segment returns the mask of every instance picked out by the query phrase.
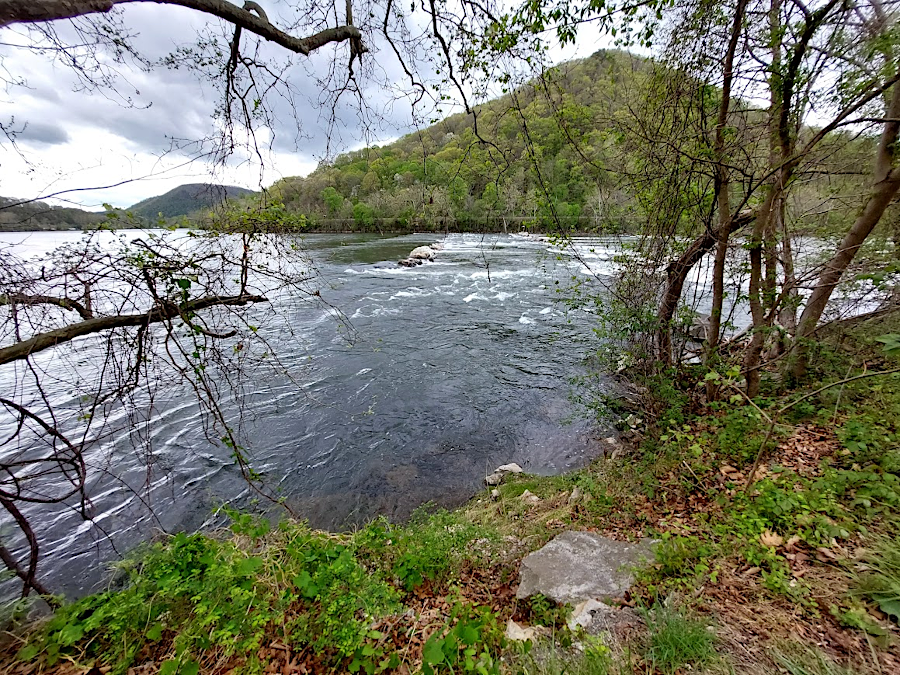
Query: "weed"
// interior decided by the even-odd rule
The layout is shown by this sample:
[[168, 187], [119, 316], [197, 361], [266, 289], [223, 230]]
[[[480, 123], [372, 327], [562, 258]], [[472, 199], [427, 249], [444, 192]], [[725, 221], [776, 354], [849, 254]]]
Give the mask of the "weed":
[[494, 655], [499, 654], [504, 645], [504, 632], [496, 616], [486, 607], [476, 607], [457, 601], [452, 608], [448, 624], [431, 635], [424, 645], [422, 670], [425, 675], [433, 675], [444, 672], [455, 672], [477, 673], [481, 675], [500, 675], [499, 662]]
[[519, 610], [522, 619], [528, 624], [544, 626], [559, 631], [567, 630], [567, 617], [572, 607], [567, 604], [561, 605], [552, 599], [538, 593], [531, 596], [523, 602], [523, 606]]
[[383, 519], [376, 520], [358, 533], [354, 539], [361, 552], [373, 560], [407, 591], [412, 591], [426, 582], [442, 584], [459, 571], [466, 560], [474, 559], [486, 552], [472, 548], [472, 542], [477, 541], [488, 547], [493, 536], [491, 532], [467, 521], [458, 514], [443, 510], [431, 511], [427, 505], [415, 511], [408, 523], [400, 528]]
[[520, 647], [520, 653], [513, 655], [513, 672], [522, 675], [609, 675], [626, 670], [613, 657], [608, 647], [598, 638], [585, 635], [582, 641], [583, 649], [581, 653], [561, 648], [553, 641], [541, 642], [535, 644], [525, 643]]
[[856, 584], [856, 592], [864, 598], [872, 602], [896, 623], [900, 624], [900, 536], [883, 536], [877, 540], [862, 566], [862, 571]]
[[651, 611], [645, 612], [649, 635], [645, 657], [653, 666], [664, 674], [671, 675], [686, 666], [702, 666], [713, 661], [717, 654], [715, 648], [715, 638], [705, 623], [683, 614], [677, 610], [661, 605], [656, 605]]
[[797, 644], [786, 644], [775, 650], [773, 656], [774, 662], [790, 675], [855, 675], [855, 670], [841, 666], [817, 649]]

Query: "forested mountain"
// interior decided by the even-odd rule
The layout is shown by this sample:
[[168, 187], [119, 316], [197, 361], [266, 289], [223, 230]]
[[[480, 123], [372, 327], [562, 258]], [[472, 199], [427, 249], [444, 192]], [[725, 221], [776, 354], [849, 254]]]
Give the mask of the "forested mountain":
[[41, 201], [35, 201], [13, 206], [21, 200], [0, 197], [0, 231], [60, 230], [81, 229], [95, 227], [108, 220], [105, 214], [86, 211], [78, 208], [53, 206]]
[[135, 216], [153, 221], [160, 217], [169, 218], [188, 215], [200, 210], [219, 205], [227, 199], [233, 199], [255, 194], [252, 190], [235, 186], [228, 186], [213, 184], [186, 184], [173, 189], [161, 195], [149, 198], [135, 204], [126, 210]]
[[[696, 204], [686, 210], [677, 199], [668, 200], [673, 213], [662, 214], [657, 210], [661, 193], [674, 188], [667, 174], [679, 162], [696, 162], [704, 143], [678, 135], [680, 129], [703, 121], [712, 129], [718, 95], [714, 88], [701, 108], [682, 108], [690, 97], [674, 88], [684, 85], [684, 78], [673, 77], [669, 83], [660, 65], [623, 51], [602, 50], [585, 59], [567, 62], [550, 70], [538, 78], [477, 108], [476, 115], [457, 114], [387, 145], [344, 153], [304, 178], [287, 178], [273, 185], [269, 195], [306, 219], [308, 228], [320, 230], [476, 230], [513, 231], [532, 226], [540, 230], [634, 231], [657, 218], [696, 220]], [[842, 210], [816, 208], [835, 190], [837, 182], [851, 183], [868, 171], [867, 161], [874, 146], [870, 137], [851, 138], [838, 133], [828, 147], [806, 160], [813, 171], [796, 192], [796, 200], [809, 202], [799, 225], [807, 229], [827, 229], [830, 220], [844, 218]], [[768, 153], [763, 111], [752, 103], [734, 101], [730, 124], [751, 141], [744, 151], [760, 163]], [[665, 127], [671, 128], [671, 150], [647, 157], [647, 137], [665, 135]], [[696, 177], [698, 195], [711, 185], [712, 173]], [[825, 183], [817, 175], [832, 174]]]
[[467, 230], [475, 229], [518, 230], [527, 222], [553, 220], [566, 226], [584, 229], [625, 227], [625, 210], [630, 198], [617, 192], [610, 168], [617, 163], [611, 149], [617, 133], [615, 117], [648, 70], [648, 61], [620, 51], [600, 51], [586, 59], [568, 62], [525, 85], [476, 109], [477, 131], [472, 115], [458, 114], [388, 145], [345, 153], [303, 178], [286, 178], [272, 187], [272, 194], [290, 210], [306, 214], [312, 227], [340, 229], [348, 225], [361, 229], [401, 228]]

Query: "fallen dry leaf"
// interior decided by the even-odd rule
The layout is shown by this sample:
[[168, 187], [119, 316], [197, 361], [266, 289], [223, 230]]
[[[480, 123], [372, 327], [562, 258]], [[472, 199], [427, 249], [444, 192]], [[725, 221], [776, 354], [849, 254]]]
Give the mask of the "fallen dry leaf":
[[784, 541], [782, 537], [776, 533], [771, 532], [770, 530], [767, 530], [760, 535], [760, 542], [767, 547], [776, 547], [781, 546]]

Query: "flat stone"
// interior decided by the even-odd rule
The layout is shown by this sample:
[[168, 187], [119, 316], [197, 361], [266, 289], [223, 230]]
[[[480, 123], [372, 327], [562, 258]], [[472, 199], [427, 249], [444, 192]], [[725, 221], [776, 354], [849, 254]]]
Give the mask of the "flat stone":
[[501, 484], [505, 476], [511, 473], [519, 474], [524, 473], [523, 469], [517, 464], [513, 463], [509, 463], [500, 466], [491, 474], [485, 477], [485, 483], [490, 486], [495, 486]]
[[615, 633], [622, 629], [632, 628], [640, 625], [644, 622], [634, 609], [626, 607], [616, 608], [594, 600], [586, 600], [574, 608], [567, 622], [569, 628], [574, 632], [580, 627], [592, 635]]
[[588, 532], [568, 531], [557, 536], [542, 548], [525, 557], [520, 567], [520, 582], [516, 595], [519, 600], [539, 593], [560, 603], [578, 604], [586, 600], [606, 600], [622, 596], [634, 582], [634, 570], [646, 565], [654, 559], [654, 540], [646, 539], [636, 542], [621, 542]]
[[506, 631], [506, 639], [513, 641], [525, 641], [534, 639], [535, 633], [534, 628], [522, 626], [511, 619], [508, 619]]
[[519, 474], [524, 473], [524, 470], [516, 463], [510, 463], [499, 466], [495, 471], [495, 473], [514, 473]]

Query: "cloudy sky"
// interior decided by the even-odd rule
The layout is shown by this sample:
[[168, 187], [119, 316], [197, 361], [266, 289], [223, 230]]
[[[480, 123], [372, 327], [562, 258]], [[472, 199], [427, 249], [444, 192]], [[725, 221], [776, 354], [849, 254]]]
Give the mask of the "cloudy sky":
[[[97, 61], [112, 85], [91, 90], [57, 54], [22, 46], [50, 46], [50, 42], [19, 27], [0, 29], [0, 76], [7, 84], [0, 92], [0, 124], [15, 133], [15, 144], [0, 135], [0, 197], [35, 198], [67, 191], [58, 198], [93, 210], [106, 203], [123, 208], [188, 182], [217, 182], [258, 189], [286, 176], [306, 175], [323, 158], [370, 143], [388, 141], [415, 128], [410, 100], [401, 95], [405, 78], [399, 64], [387, 48], [373, 44], [360, 85], [365, 105], [362, 109], [352, 96], [344, 95], [333, 109], [322, 85], [336, 63], [346, 63], [347, 45], [326, 48], [308, 58], [295, 57], [283, 76], [288, 85], [268, 98], [273, 122], [256, 128], [263, 161], [238, 150], [225, 166], [191, 158], [198, 154], [198, 146], [185, 143], [214, 136], [218, 128], [213, 113], [221, 98], [208, 73], [162, 67], [146, 70], [129, 61], [120, 64], [101, 52]], [[150, 60], [162, 58], [185, 45], [196, 45], [199, 37], [216, 37], [226, 45], [231, 29], [215, 18], [179, 7], [137, 4], [120, 11], [120, 23], [127, 28], [136, 51]], [[550, 59], [555, 62], [589, 54], [607, 44], [588, 33], [573, 48], [551, 50]], [[286, 27], [293, 21], [283, 0], [264, 2], [272, 22]], [[66, 44], [81, 44], [87, 37], [68, 21], [53, 24]], [[258, 55], [284, 68], [289, 56], [275, 46], [263, 44]], [[255, 40], [244, 37], [244, 54], [254, 48]], [[305, 36], [312, 28], [301, 26], [291, 33]]]

